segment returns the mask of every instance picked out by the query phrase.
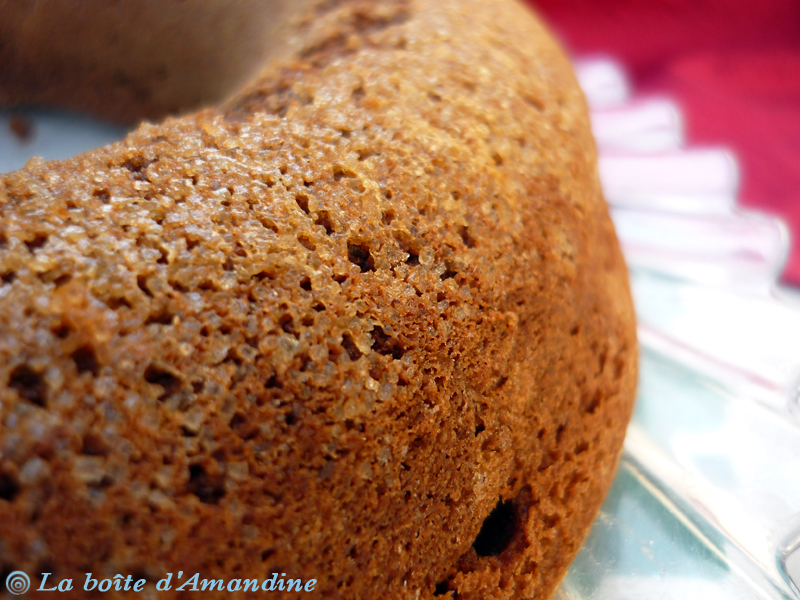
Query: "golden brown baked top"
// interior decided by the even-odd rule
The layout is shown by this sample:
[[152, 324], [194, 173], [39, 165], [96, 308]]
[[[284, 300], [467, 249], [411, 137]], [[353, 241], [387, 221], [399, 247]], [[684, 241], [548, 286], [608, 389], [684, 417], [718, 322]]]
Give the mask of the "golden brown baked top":
[[[296, 31], [302, 48], [293, 61], [270, 66], [259, 80], [225, 105], [158, 125], [143, 125], [123, 142], [62, 162], [35, 161], [0, 182], [0, 565], [59, 577], [137, 573], [153, 581], [178, 570], [206, 577], [267, 577], [275, 571], [319, 582], [310, 598], [425, 598], [454, 589], [462, 599], [547, 597], [582, 541], [613, 476], [636, 385], [636, 339], [626, 272], [600, 190], [585, 105], [568, 63], [541, 25], [521, 6], [509, 0], [388, 0], [323, 2]], [[502, 499], [491, 533], [474, 545], [482, 523]]]

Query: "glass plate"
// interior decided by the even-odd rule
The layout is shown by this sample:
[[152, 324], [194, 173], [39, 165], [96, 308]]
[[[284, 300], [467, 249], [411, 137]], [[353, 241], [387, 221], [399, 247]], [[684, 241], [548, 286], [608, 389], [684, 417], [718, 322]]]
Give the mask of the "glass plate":
[[800, 580], [800, 414], [796, 400], [800, 373], [800, 305], [794, 296], [775, 285], [789, 251], [788, 229], [777, 218], [736, 208], [738, 170], [733, 153], [723, 148], [685, 148], [679, 108], [667, 99], [631, 99], [624, 71], [610, 59], [576, 60], [578, 75], [592, 109], [593, 127], [600, 154], [601, 177], [631, 274], [641, 348], [639, 394], [616, 480], [587, 540], [560, 588], [563, 595], [575, 599], [797, 599]]

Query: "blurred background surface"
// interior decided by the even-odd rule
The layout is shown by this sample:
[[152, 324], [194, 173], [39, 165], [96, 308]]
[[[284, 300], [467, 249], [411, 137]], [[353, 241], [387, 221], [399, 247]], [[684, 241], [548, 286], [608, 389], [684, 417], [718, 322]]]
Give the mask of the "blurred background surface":
[[[611, 56], [625, 64], [638, 95], [666, 94], [676, 100], [682, 111], [688, 140], [693, 144], [723, 144], [734, 151], [741, 165], [740, 204], [779, 215], [790, 225], [793, 240], [800, 240], [800, 0], [536, 0], [531, 3], [548, 20], [573, 54], [582, 56], [596, 54]], [[794, 241], [783, 276], [786, 281], [800, 286], [800, 243]]]

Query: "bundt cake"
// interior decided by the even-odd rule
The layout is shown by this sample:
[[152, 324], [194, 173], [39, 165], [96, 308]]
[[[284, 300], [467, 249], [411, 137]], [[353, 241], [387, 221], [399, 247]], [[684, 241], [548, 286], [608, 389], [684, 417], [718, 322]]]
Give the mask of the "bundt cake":
[[635, 394], [637, 359], [634, 316], [624, 263], [601, 191], [585, 102], [565, 56], [535, 15], [513, 0], [325, 0], [312, 3], [281, 33], [288, 56], [268, 63], [226, 102], [156, 124], [143, 124], [120, 142], [59, 163], [33, 159], [23, 170], [0, 176], [0, 570], [28, 572], [34, 589], [71, 578], [75, 589], [59, 597], [87, 598], [86, 577], [113, 582], [108, 597], [127, 597], [112, 577], [129, 575], [158, 598], [183, 598], [190, 579], [222, 581], [223, 591], [210, 586], [203, 597], [260, 597], [279, 580], [302, 580], [279, 597], [363, 599], [522, 599], [550, 597], [577, 552], [612, 481]]

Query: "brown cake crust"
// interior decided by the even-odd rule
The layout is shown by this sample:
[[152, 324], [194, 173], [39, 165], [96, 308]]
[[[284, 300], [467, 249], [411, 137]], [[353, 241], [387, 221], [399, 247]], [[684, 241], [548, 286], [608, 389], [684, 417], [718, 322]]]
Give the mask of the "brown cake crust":
[[[59, 597], [83, 598], [84, 574], [146, 576], [150, 588], [167, 573], [218, 579], [268, 578], [274, 571], [318, 583], [304, 598], [415, 598], [504, 599], [547, 598], [579, 548], [612, 480], [635, 393], [638, 348], [626, 270], [601, 192], [585, 104], [566, 58], [533, 15], [512, 0], [323, 1], [297, 28], [295, 60], [270, 66], [259, 80], [220, 107], [142, 127], [117, 144], [62, 162], [36, 161], [0, 180], [0, 568], [75, 578], [77, 590]], [[159, 598], [182, 598], [174, 589]]]

